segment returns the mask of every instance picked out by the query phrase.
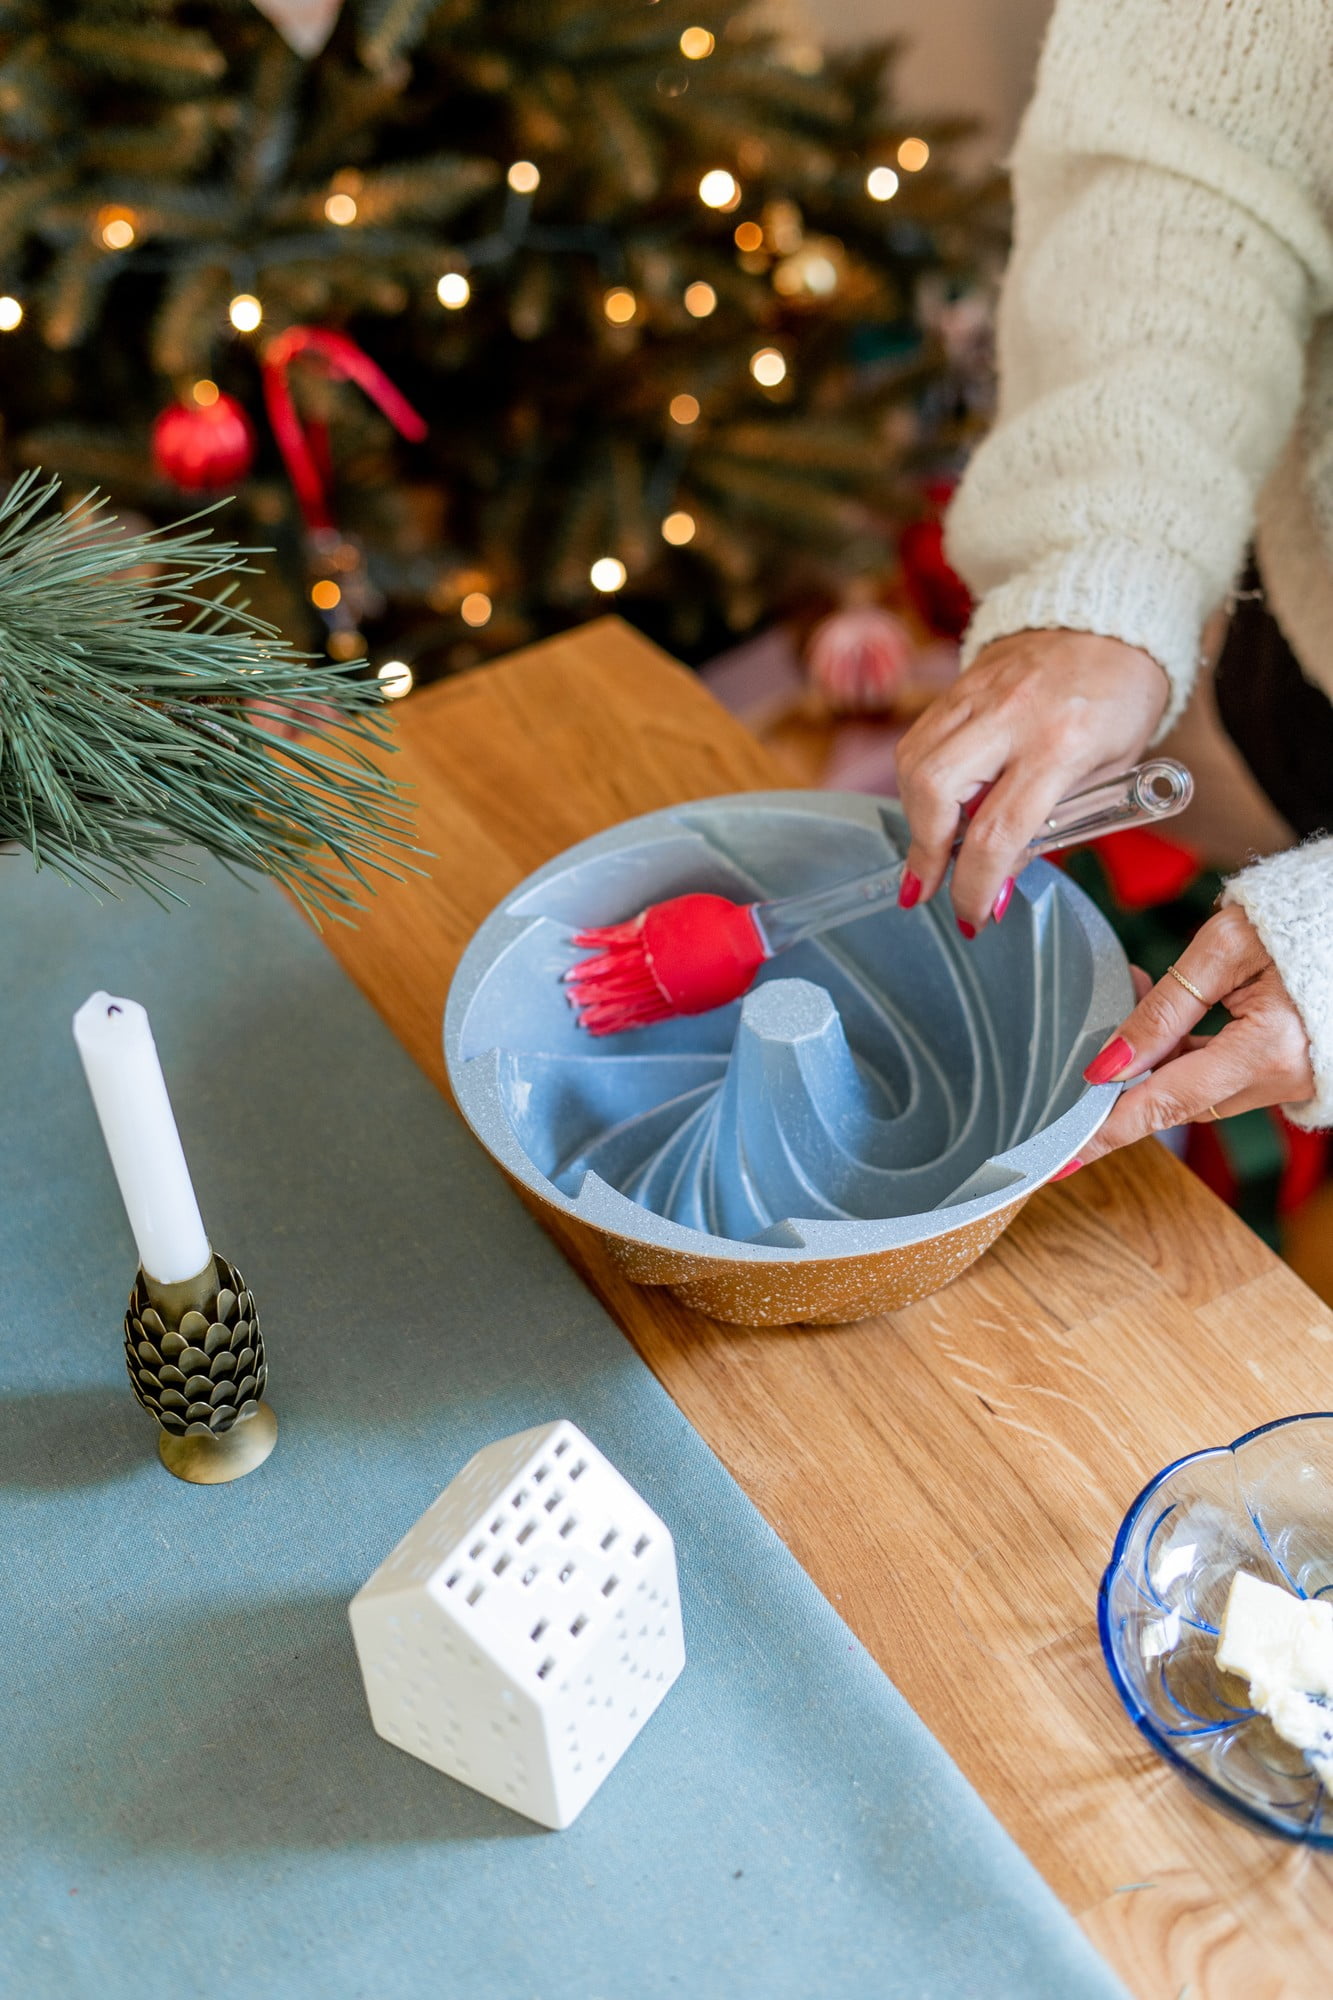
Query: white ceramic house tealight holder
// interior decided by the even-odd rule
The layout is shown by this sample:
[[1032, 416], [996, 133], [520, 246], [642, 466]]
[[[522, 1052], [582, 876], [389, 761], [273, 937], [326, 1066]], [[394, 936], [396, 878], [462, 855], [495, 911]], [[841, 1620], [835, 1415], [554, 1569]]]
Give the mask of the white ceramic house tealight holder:
[[493, 1443], [469, 1462], [367, 1581], [350, 1604], [350, 1619], [374, 1728], [387, 1741], [547, 1827], [570, 1826], [682, 1672], [685, 1658], [674, 1547], [664, 1523], [574, 1424], [561, 1420]]

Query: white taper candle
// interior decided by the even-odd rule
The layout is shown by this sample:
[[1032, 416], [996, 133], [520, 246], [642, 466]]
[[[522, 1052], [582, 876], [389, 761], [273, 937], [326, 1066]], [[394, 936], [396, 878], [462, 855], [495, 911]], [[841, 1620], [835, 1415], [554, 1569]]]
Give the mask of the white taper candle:
[[139, 1003], [96, 991], [74, 1016], [74, 1034], [144, 1272], [162, 1283], [178, 1283], [198, 1274], [208, 1263], [211, 1253], [186, 1163], [146, 1011]]

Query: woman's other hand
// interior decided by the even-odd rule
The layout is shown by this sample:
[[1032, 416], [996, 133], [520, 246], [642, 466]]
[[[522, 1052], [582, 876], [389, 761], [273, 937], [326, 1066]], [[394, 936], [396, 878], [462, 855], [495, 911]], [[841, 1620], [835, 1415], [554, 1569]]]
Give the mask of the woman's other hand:
[[1114, 639], [1063, 630], [1033, 630], [1006, 637], [985, 648], [958, 681], [915, 723], [898, 748], [900, 791], [912, 834], [901, 901], [907, 906], [933, 896], [945, 876], [962, 809], [986, 787], [954, 866], [950, 895], [963, 934], [973, 936], [991, 915], [1002, 917], [1014, 877], [1026, 863], [1025, 850], [1056, 802], [1098, 774], [1109, 775], [1139, 762], [1165, 710], [1170, 690], [1164, 672], [1149, 654]]
[[[1083, 1150], [1078, 1165], [1152, 1133], [1210, 1116], [1230, 1116], [1256, 1107], [1307, 1102], [1316, 1092], [1307, 1035], [1300, 1015], [1247, 914], [1232, 905], [1216, 913], [1199, 930], [1176, 963], [1180, 979], [1168, 973], [1155, 986], [1136, 968], [1139, 1003], [1084, 1073], [1091, 1084], [1154, 1073], [1121, 1095], [1105, 1124]], [[1191, 1032], [1211, 1005], [1220, 1002], [1232, 1017], [1218, 1034], [1207, 1038]], [[1182, 980], [1204, 997], [1197, 999]]]

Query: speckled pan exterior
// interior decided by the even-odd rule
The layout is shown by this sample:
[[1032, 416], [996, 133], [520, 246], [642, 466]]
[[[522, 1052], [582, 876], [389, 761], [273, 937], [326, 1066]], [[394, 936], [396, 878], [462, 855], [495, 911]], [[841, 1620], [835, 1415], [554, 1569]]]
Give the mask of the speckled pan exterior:
[[1110, 928], [1069, 879], [1041, 861], [1024, 872], [1004, 923], [964, 943], [944, 895], [925, 909], [868, 916], [773, 960], [743, 1003], [600, 1041], [579, 1031], [560, 982], [577, 928], [619, 921], [651, 902], [697, 888], [747, 901], [792, 894], [883, 865], [904, 851], [906, 826], [896, 805], [851, 794], [779, 792], [700, 801], [628, 822], [575, 847], [527, 879], [481, 927], [463, 957], [448, 1000], [443, 1034], [450, 1081], [463, 1114], [506, 1172], [561, 1214], [593, 1230], [632, 1280], [667, 1286], [686, 1303], [722, 1321], [750, 1325], [848, 1321], [903, 1305], [950, 1282], [994, 1240], [1033, 1190], [1079, 1151], [1109, 1112], [1118, 1087], [1086, 1088], [1081, 1069], [1133, 1003], [1128, 967]]
[[745, 1326], [847, 1323], [900, 1308], [947, 1285], [988, 1248], [1023, 1206], [1021, 1200], [933, 1238], [894, 1249], [824, 1258], [757, 1262], [699, 1257], [657, 1249], [606, 1235], [604, 1240], [617, 1265], [636, 1283], [667, 1286], [680, 1301], [722, 1322]]

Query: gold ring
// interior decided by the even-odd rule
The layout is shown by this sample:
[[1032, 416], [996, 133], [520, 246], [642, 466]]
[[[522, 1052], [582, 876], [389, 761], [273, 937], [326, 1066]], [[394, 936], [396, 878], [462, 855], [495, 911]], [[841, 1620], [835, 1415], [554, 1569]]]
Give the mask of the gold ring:
[[1220, 1120], [1221, 1115], [1215, 1106], [1210, 1105], [1207, 1109], [1198, 1115], [1195, 1122], [1216, 1122]]
[[1166, 970], [1168, 975], [1172, 977], [1203, 1006], [1208, 1007], [1212, 1004], [1202, 992], [1174, 965], [1169, 965]]

